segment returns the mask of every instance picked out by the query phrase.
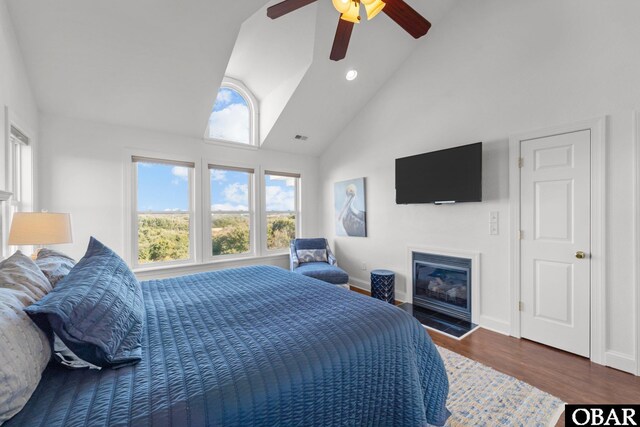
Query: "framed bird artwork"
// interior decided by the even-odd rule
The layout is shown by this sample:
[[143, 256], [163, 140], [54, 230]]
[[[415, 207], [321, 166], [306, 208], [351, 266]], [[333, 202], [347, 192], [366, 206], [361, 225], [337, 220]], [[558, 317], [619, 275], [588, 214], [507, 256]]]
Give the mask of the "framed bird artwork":
[[336, 235], [341, 236], [366, 237], [366, 207], [365, 178], [358, 178], [336, 183], [334, 187], [334, 201], [336, 216]]

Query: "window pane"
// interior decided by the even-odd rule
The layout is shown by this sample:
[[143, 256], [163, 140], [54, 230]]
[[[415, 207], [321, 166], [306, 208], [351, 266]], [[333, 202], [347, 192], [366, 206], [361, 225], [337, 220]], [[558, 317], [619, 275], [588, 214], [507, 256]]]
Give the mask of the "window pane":
[[240, 254], [250, 252], [251, 248], [250, 241], [250, 182], [252, 174], [248, 172], [234, 171], [219, 169], [210, 169], [211, 207], [211, 221], [212, 255]]
[[250, 115], [250, 109], [247, 100], [238, 92], [233, 89], [224, 87], [219, 90], [209, 121], [209, 138], [218, 139], [247, 144], [251, 144], [250, 135], [250, 128], [251, 124]]
[[189, 168], [185, 167], [141, 162], [137, 162], [137, 175], [138, 179], [137, 198], [137, 208], [138, 212], [166, 212], [189, 211]]
[[267, 248], [270, 250], [283, 249], [288, 248], [290, 240], [295, 238], [296, 234], [296, 190], [298, 178], [289, 177], [274, 175], [265, 175], [265, 193], [267, 216]]
[[138, 264], [144, 264], [154, 262], [162, 262], [186, 260], [191, 259], [190, 246], [190, 185], [189, 178], [191, 168], [146, 162], [136, 162], [137, 174], [138, 250]]
[[190, 259], [189, 242], [190, 219], [189, 214], [138, 214], [138, 263], [143, 264], [151, 262], [156, 262], [186, 260]]

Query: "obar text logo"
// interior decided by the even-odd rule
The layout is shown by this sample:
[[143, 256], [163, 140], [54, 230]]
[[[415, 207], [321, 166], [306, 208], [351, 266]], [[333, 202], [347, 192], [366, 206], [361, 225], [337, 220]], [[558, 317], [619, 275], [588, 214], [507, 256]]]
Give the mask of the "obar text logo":
[[567, 427], [584, 426], [636, 426], [640, 425], [640, 405], [636, 404], [622, 405], [582, 405], [568, 404], [565, 408], [565, 424]]

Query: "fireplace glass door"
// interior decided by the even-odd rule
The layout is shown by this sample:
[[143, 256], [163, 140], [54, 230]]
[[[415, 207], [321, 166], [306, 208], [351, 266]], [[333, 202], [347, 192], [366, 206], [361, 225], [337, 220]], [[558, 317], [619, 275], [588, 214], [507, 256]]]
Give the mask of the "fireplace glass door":
[[415, 260], [414, 265], [414, 304], [419, 305], [459, 318], [470, 321], [470, 268], [420, 261]]

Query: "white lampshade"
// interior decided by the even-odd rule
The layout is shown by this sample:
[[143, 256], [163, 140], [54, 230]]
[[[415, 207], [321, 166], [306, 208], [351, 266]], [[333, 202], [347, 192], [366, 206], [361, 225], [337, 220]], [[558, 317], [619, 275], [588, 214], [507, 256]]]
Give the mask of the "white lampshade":
[[72, 235], [70, 214], [66, 213], [32, 212], [16, 212], [13, 216], [8, 242], [9, 245], [44, 245], [68, 243], [72, 243]]

